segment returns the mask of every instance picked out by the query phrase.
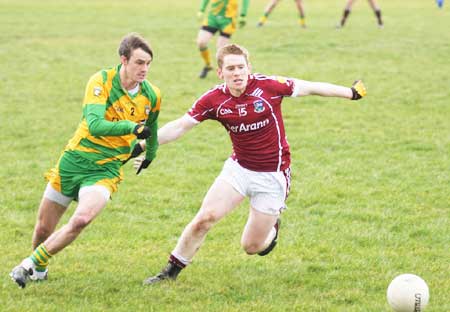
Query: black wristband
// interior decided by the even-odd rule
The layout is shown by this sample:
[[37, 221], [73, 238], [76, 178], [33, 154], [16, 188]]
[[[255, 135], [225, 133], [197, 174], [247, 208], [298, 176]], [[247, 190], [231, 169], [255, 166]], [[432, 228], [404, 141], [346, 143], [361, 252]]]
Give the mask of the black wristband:
[[134, 129], [133, 132], [137, 137], [139, 139], [145, 139], [149, 137], [151, 133], [150, 134], [150, 129], [146, 126], [141, 125], [137, 125]]
[[130, 157], [133, 158], [139, 156], [143, 151], [144, 153], [144, 150], [139, 142], [137, 143], [136, 143], [133, 149]]
[[354, 87], [351, 87], [352, 92], [352, 96], [351, 100], [358, 100], [362, 98], [362, 97], [357, 91]]

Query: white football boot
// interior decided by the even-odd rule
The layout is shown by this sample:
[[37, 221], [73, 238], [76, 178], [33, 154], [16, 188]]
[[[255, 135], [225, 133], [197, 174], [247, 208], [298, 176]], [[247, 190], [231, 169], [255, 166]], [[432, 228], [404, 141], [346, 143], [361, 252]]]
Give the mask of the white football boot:
[[12, 270], [9, 274], [12, 280], [16, 282], [21, 288], [25, 288], [26, 284], [30, 281], [37, 281], [46, 280], [48, 273], [48, 268], [43, 272], [36, 271], [36, 266], [33, 261], [29, 258], [25, 258], [21, 263]]

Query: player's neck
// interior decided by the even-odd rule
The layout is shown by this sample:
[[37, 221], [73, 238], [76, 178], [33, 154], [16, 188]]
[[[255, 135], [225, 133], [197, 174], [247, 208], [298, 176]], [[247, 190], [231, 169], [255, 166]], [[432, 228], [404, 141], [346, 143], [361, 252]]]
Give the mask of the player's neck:
[[126, 81], [121, 81], [122, 86], [125, 90], [129, 91], [127, 90], [132, 90], [136, 88], [137, 88], [137, 87], [139, 83], [135, 81], [131, 81], [125, 82]]
[[245, 88], [241, 89], [237, 89], [228, 87], [229, 91], [230, 92], [232, 96], [236, 97], [240, 97], [245, 91]]
[[136, 88], [139, 83], [127, 77], [126, 70], [125, 72], [123, 65], [120, 71], [120, 79], [122, 87], [126, 90], [131, 90], [135, 88]]

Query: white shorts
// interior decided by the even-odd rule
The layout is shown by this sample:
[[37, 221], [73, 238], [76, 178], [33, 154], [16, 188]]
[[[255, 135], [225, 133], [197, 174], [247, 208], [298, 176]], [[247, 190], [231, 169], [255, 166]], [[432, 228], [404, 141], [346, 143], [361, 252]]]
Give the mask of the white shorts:
[[221, 172], [217, 178], [224, 180], [230, 184], [241, 194], [250, 198], [250, 203], [253, 208], [263, 213], [271, 215], [279, 215], [281, 211], [287, 208], [285, 203], [290, 189], [290, 169], [278, 172], [259, 172], [245, 169], [230, 157], [225, 163]]
[[[67, 208], [73, 199], [74, 198], [66, 196], [54, 189], [50, 183], [48, 183], [44, 192], [44, 197], [59, 204]], [[84, 193], [85, 194], [89, 192], [94, 190], [100, 192], [107, 201], [110, 197], [110, 192], [105, 186], [99, 185], [93, 185], [91, 186], [85, 186], [80, 189], [78, 197], [82, 197]]]

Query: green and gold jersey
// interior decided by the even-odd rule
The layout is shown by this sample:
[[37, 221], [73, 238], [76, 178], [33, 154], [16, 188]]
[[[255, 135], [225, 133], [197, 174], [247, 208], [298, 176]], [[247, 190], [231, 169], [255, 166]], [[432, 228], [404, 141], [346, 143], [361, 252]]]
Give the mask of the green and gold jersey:
[[139, 92], [132, 96], [122, 87], [119, 74], [121, 65], [114, 68], [100, 71], [91, 77], [86, 88], [83, 105], [83, 111], [81, 121], [74, 135], [64, 150], [74, 151], [81, 156], [93, 161], [99, 165], [108, 164], [119, 166], [129, 157], [132, 149], [137, 140], [136, 136], [132, 133], [137, 124], [144, 124], [149, 127], [151, 134], [146, 143], [146, 158], [151, 160], [155, 157], [158, 146], [157, 137], [157, 120], [160, 109], [161, 99], [160, 90], [146, 80], [141, 83]]
[[[211, 0], [211, 4], [210, 13], [216, 16], [223, 16], [229, 18], [234, 18], [238, 16], [238, 0]], [[246, 16], [249, 4], [249, 0], [242, 0], [242, 6], [240, 14], [242, 16]], [[202, 0], [200, 11], [204, 12], [210, 0]]]

